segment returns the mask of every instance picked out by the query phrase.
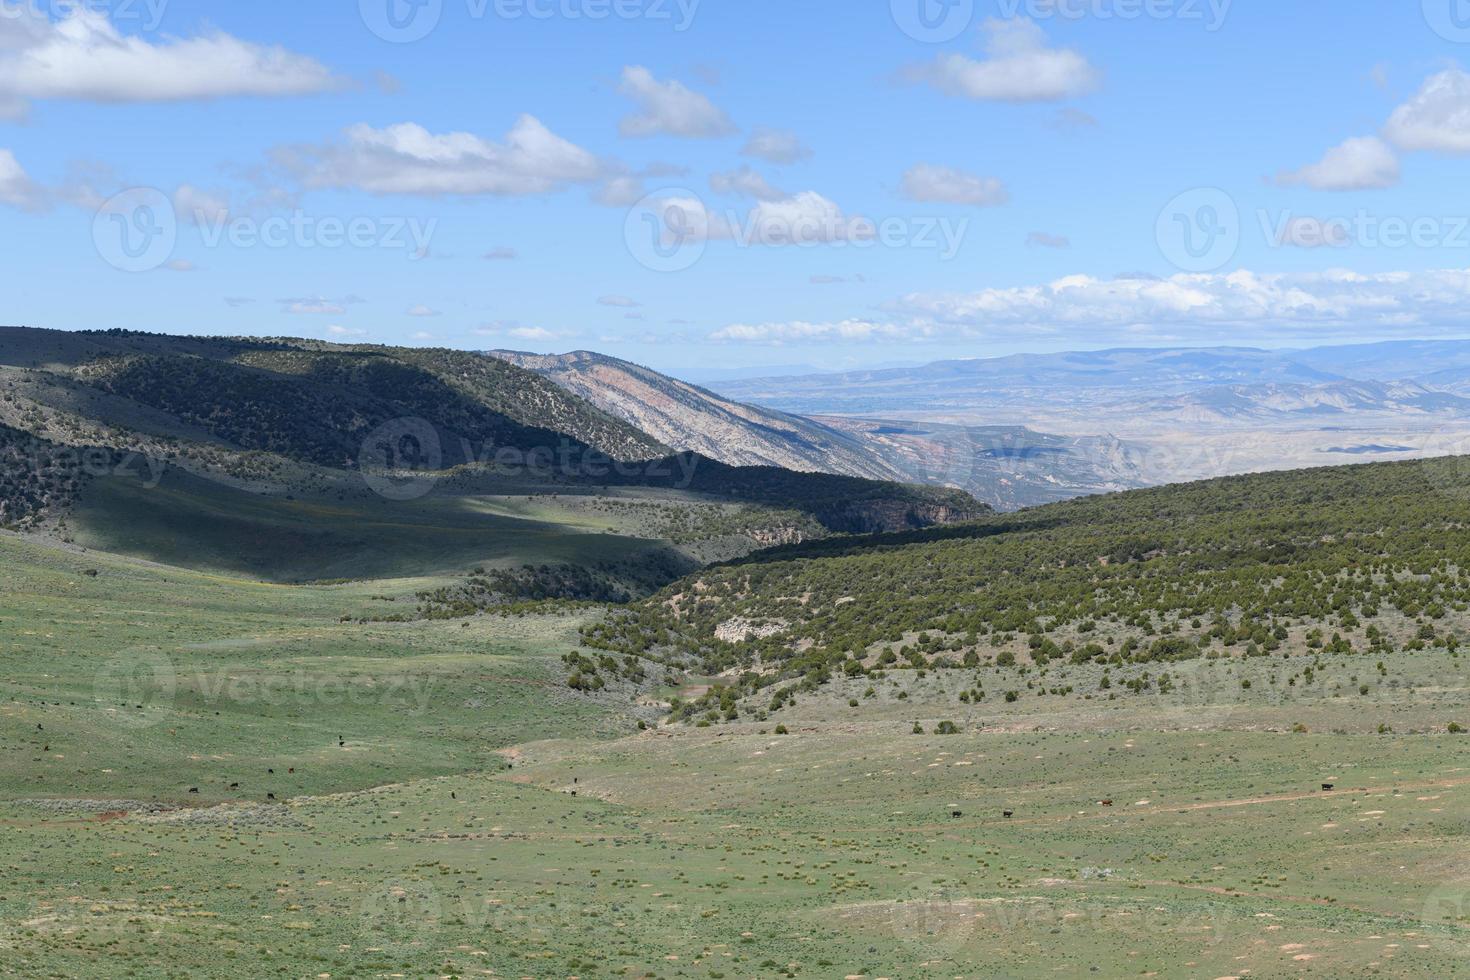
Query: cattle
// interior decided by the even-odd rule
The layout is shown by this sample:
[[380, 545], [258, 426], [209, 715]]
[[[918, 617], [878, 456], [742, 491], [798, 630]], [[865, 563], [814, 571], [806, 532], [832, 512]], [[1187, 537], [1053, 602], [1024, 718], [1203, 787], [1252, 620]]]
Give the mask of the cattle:
[[1114, 805], [1114, 801], [1111, 799], [1102, 800], [1100, 805], [1104, 807], [1111, 807]]
[[200, 790], [196, 787], [188, 789], [189, 794], [198, 794]]
[[962, 810], [955, 809], [951, 811], [951, 815], [952, 819], [957, 819], [963, 816]]
[[1014, 815], [1015, 810], [1009, 809], [1003, 810], [1003, 816], [1007, 819], [1011, 819]]
[[1322, 783], [1322, 791], [1333, 791], [1335, 788], [1335, 783]]
[[267, 795], [267, 799], [270, 800], [275, 800], [276, 797], [275, 797], [274, 793], [268, 793]]
[[235, 782], [230, 784], [229, 788], [233, 790], [239, 789], [240, 784], [237, 782]]

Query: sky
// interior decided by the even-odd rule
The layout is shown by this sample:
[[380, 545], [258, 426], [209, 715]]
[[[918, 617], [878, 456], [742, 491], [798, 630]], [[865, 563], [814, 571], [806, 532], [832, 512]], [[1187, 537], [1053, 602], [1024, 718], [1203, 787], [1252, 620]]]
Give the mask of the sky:
[[836, 369], [1059, 349], [1220, 344], [1278, 347], [1470, 333], [1470, 2], [1441, 0], [1352, 5], [1321, 0], [496, 0], [0, 0], [0, 239], [5, 243], [2, 321], [39, 327], [306, 337], [352, 342], [551, 351], [590, 349], [685, 373], [796, 365]]

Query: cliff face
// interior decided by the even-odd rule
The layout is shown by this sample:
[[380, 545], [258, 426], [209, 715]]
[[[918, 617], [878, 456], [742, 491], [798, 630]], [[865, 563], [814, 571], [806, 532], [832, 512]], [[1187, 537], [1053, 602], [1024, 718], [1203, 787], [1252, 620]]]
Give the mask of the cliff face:
[[496, 350], [492, 356], [537, 373], [667, 445], [737, 466], [776, 466], [800, 472], [824, 472], [880, 480], [908, 481], [905, 471], [871, 450], [864, 441], [822, 422], [726, 399], [712, 392], [631, 363], [589, 352], [575, 352], [563, 355], [539, 355]]

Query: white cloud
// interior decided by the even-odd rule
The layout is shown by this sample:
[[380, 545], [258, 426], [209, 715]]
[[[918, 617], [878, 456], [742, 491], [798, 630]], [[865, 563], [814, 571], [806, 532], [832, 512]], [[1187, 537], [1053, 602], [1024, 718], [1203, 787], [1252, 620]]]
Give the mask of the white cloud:
[[1452, 154], [1470, 154], [1470, 74], [1456, 66], [1431, 77], [1411, 99], [1394, 111], [1384, 131], [1386, 137], [1400, 148], [1409, 151], [1428, 151]]
[[788, 197], [761, 201], [746, 214], [713, 212], [699, 199], [671, 197], [658, 200], [658, 210], [671, 241], [735, 241], [748, 246], [805, 246], [845, 242], [871, 241], [877, 237], [877, 226], [866, 218], [847, 215], [839, 205], [814, 191], [804, 191]]
[[789, 194], [772, 186], [765, 177], [746, 165], [738, 170], [726, 173], [715, 173], [710, 178], [710, 187], [716, 194], [745, 196], [764, 201], [775, 201], [790, 198]]
[[902, 186], [904, 195], [912, 201], [931, 203], [944, 203], [987, 207], [1003, 205], [1009, 201], [1009, 193], [1003, 182], [997, 178], [977, 176], [957, 169], [920, 163], [904, 174]]
[[678, 81], [660, 82], [645, 67], [629, 66], [624, 69], [619, 92], [639, 104], [639, 111], [622, 119], [619, 132], [626, 137], [641, 137], [664, 135], [692, 138], [712, 138], [732, 134], [735, 128], [729, 117], [705, 96], [691, 90]]
[[810, 157], [812, 152], [794, 132], [763, 127], [756, 127], [752, 132], [745, 146], [740, 151], [742, 155], [756, 157], [778, 165], [791, 164]]
[[1071, 243], [1068, 237], [1035, 230], [1028, 235], [1026, 242], [1028, 246], [1056, 249], [1066, 249], [1071, 247]]
[[176, 189], [173, 199], [174, 208], [179, 218], [188, 223], [198, 225], [217, 225], [227, 220], [229, 215], [229, 196], [220, 192], [205, 191], [188, 184], [183, 184]]
[[1318, 190], [1341, 191], [1390, 188], [1399, 183], [1401, 172], [1399, 160], [1391, 147], [1377, 137], [1362, 137], [1348, 140], [1329, 151], [1319, 163], [1309, 165], [1293, 172], [1285, 172], [1278, 176], [1277, 182], [1285, 186], [1304, 185]]
[[559, 335], [549, 330], [539, 327], [518, 327], [507, 330], [507, 335], [521, 340], [546, 341], [557, 339]]
[[340, 337], [359, 337], [367, 335], [365, 330], [349, 328], [341, 325], [334, 325], [327, 326], [326, 331], [329, 335]]
[[62, 99], [109, 103], [171, 102], [241, 96], [293, 96], [335, 89], [344, 83], [317, 61], [276, 46], [260, 46], [217, 31], [194, 37], [163, 37], [155, 43], [139, 36], [121, 34], [105, 13], [77, 3], [68, 15], [53, 21], [33, 4], [11, 4], [0, 27], [0, 102], [12, 116], [24, 112], [28, 101]]
[[621, 295], [605, 295], [600, 297], [597, 301], [599, 305], [610, 307], [625, 308], [637, 308], [643, 304], [629, 297]]
[[985, 23], [987, 60], [978, 60], [956, 53], [942, 54], [932, 63], [911, 69], [906, 75], [912, 80], [927, 82], [945, 94], [972, 99], [1023, 103], [1059, 101], [1092, 92], [1100, 83], [1100, 74], [1084, 56], [1072, 50], [1048, 48], [1045, 34], [1035, 22], [1022, 19], [1005, 20], [991, 19]]
[[295, 315], [340, 315], [346, 312], [345, 307], [339, 303], [323, 299], [311, 299], [292, 299], [282, 300], [284, 313]]
[[1163, 324], [1185, 327], [1308, 325], [1352, 327], [1430, 326], [1442, 322], [1462, 322], [1464, 305], [1470, 300], [1470, 270], [1365, 275], [1340, 270], [1317, 273], [1263, 274], [1243, 270], [1227, 274], [1178, 275], [1165, 279], [1100, 279], [1082, 275], [1067, 277], [1045, 285], [984, 290], [966, 294], [911, 294], [894, 305], [894, 311], [959, 327], [986, 329], [997, 327], [1038, 328], [1147, 326]]
[[633, 175], [620, 175], [607, 178], [595, 197], [598, 204], [610, 207], [627, 207], [636, 203], [647, 195], [643, 179]]
[[417, 304], [410, 307], [406, 310], [406, 315], [414, 317], [436, 317], [441, 315], [440, 311], [434, 309], [424, 304]]
[[31, 179], [10, 150], [0, 149], [0, 202], [25, 211], [43, 211], [49, 206], [48, 195], [44, 188], [37, 184]]
[[759, 343], [776, 345], [806, 342], [854, 342], [879, 340], [902, 341], [915, 339], [915, 326], [895, 323], [883, 323], [866, 320], [851, 319], [838, 322], [807, 322], [803, 321], [755, 324], [733, 324], [717, 330], [710, 335], [710, 339], [717, 342]]
[[362, 123], [346, 130], [346, 142], [277, 149], [276, 159], [312, 188], [354, 188], [377, 194], [526, 196], [551, 193], [572, 184], [592, 183], [604, 177], [604, 166], [593, 154], [554, 134], [535, 117], [523, 114], [500, 144], [466, 132], [435, 134], [414, 123], [402, 123], [379, 130]]
[[1470, 268], [1421, 272], [1357, 273], [1346, 271], [1266, 275], [1244, 270], [1222, 275], [1177, 275], [1170, 278], [1136, 277], [1106, 280], [1084, 275], [1070, 276], [1042, 285], [990, 289], [958, 294], [912, 294], [885, 306], [886, 318], [813, 323], [804, 321], [729, 325], [709, 335], [715, 341], [773, 344], [1011, 340], [1025, 342], [1043, 338], [1063, 342], [1202, 341], [1218, 337], [1222, 328], [1251, 340], [1350, 337], [1366, 329], [1397, 335], [1457, 333], [1463, 329], [1463, 311], [1470, 302]]

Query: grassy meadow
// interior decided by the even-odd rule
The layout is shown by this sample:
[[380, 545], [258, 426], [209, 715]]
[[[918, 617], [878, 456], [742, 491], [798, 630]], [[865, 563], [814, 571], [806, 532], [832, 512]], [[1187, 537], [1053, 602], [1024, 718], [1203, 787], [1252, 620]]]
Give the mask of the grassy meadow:
[[[1101, 701], [1035, 690], [1011, 703], [994, 697], [956, 720], [958, 735], [933, 734], [956, 702], [929, 677], [865, 694], [837, 686], [798, 700], [774, 720], [707, 727], [665, 725], [638, 691], [587, 696], [567, 689], [561, 655], [575, 648], [579, 626], [599, 612], [400, 623], [370, 621], [439, 579], [391, 579], [339, 585], [285, 585], [1, 537], [0, 549], [0, 911], [0, 972], [21, 976], [544, 977], [1451, 977], [1469, 971], [1470, 740], [1444, 731], [1467, 692], [1455, 659], [1419, 659], [1420, 676], [1370, 698], [1343, 697], [1331, 680], [1281, 694], [1265, 678], [1246, 693], [1234, 675], [1151, 697]], [[1201, 689], [1241, 693], [1199, 701]]]

